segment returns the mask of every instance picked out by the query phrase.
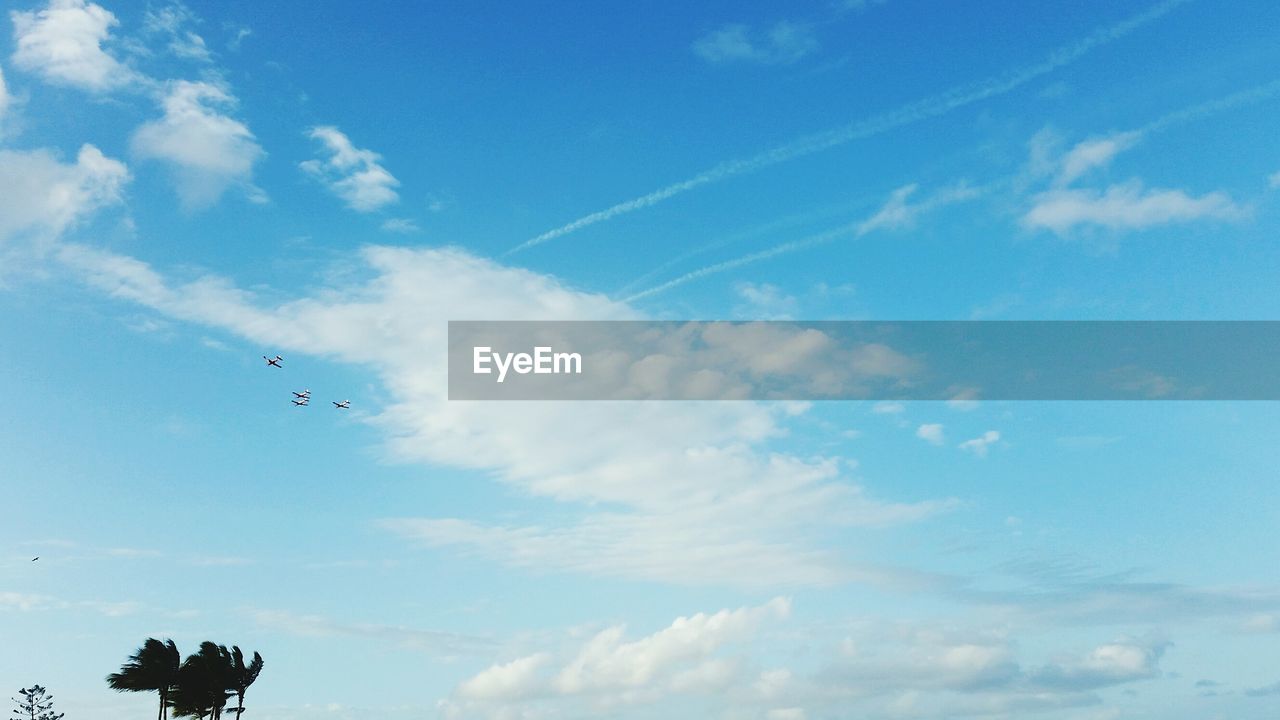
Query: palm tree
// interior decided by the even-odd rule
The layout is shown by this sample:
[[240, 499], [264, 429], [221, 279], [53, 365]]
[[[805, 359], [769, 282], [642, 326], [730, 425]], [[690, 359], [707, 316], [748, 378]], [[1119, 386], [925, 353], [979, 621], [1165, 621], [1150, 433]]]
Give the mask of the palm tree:
[[244, 662], [244, 656], [239, 646], [233, 646], [231, 653], [232, 666], [231, 679], [232, 683], [230, 689], [235, 692], [238, 703], [234, 709], [236, 720], [239, 720], [244, 710], [244, 700], [246, 689], [255, 682], [263, 667], [263, 659], [259, 653], [254, 652], [252, 661], [246, 666]]
[[173, 640], [163, 642], [154, 638], [148, 638], [142, 647], [130, 657], [117, 673], [110, 674], [106, 679], [109, 686], [115, 690], [125, 692], [158, 691], [160, 703], [158, 720], [165, 720], [170, 695], [178, 680], [181, 656]]
[[172, 708], [175, 716], [189, 716], [203, 719], [207, 717], [218, 720], [227, 702], [232, 685], [232, 666], [231, 653], [225, 648], [207, 640], [202, 643], [198, 652], [189, 656], [182, 664], [178, 674], [178, 680], [172, 696]]

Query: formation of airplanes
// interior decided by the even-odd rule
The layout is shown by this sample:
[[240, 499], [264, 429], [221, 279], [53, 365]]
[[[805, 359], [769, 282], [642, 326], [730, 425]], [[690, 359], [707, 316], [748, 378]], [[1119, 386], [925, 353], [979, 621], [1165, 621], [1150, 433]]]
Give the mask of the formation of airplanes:
[[[308, 388], [301, 391], [291, 391], [293, 396], [291, 400], [292, 404], [298, 407], [304, 407], [309, 406], [311, 398], [311, 390]], [[268, 367], [283, 369], [283, 364], [284, 358], [278, 354], [272, 357], [262, 356]], [[351, 400], [345, 400], [341, 401], [331, 401], [335, 408], [341, 410], [350, 409]]]

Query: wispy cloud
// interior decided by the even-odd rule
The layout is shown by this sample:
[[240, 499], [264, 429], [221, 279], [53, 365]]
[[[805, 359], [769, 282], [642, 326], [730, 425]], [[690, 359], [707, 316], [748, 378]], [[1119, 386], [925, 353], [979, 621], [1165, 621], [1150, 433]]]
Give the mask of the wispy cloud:
[[693, 44], [694, 52], [705, 61], [715, 64], [724, 64], [744, 62], [759, 64], [787, 64], [794, 63], [818, 49], [819, 44], [811, 26], [807, 24], [783, 21], [774, 25], [766, 32], [754, 34], [748, 26], [741, 24], [731, 24], [707, 34]]
[[260, 627], [300, 637], [320, 638], [329, 637], [355, 637], [377, 642], [389, 642], [410, 649], [448, 656], [471, 653], [492, 648], [494, 643], [486, 638], [455, 633], [413, 628], [407, 626], [372, 623], [350, 623], [337, 621], [321, 615], [307, 614], [273, 610], [254, 610], [249, 612]]
[[212, 62], [213, 57], [203, 38], [190, 28], [198, 23], [198, 17], [186, 6], [178, 1], [165, 7], [148, 9], [144, 17], [144, 29], [149, 33], [164, 36], [167, 40], [167, 51], [175, 57], [205, 63]]
[[1161, 17], [1190, 0], [1165, 0], [1126, 20], [1097, 30], [1085, 38], [1055, 50], [1039, 63], [1016, 69], [976, 84], [957, 86], [941, 94], [911, 103], [886, 113], [826, 132], [801, 138], [744, 159], [728, 161], [692, 177], [600, 211], [589, 214], [560, 227], [547, 231], [516, 246], [508, 252], [522, 251], [618, 216], [651, 206], [699, 187], [869, 137], [932, 117], [936, 117], [975, 103], [1010, 92], [1036, 79], [1074, 62], [1098, 47], [1114, 41]]
[[402, 234], [413, 234], [421, 231], [421, 229], [414, 220], [407, 218], [389, 218], [382, 223], [380, 227], [383, 231]]
[[1092, 169], [1107, 166], [1116, 155], [1134, 145], [1141, 137], [1141, 133], [1136, 131], [1115, 134], [1107, 137], [1090, 139], [1079, 143], [1066, 153], [1060, 163], [1060, 170], [1054, 182], [1058, 185], [1068, 185]]
[[327, 158], [304, 161], [299, 165], [305, 172], [325, 184], [328, 189], [344, 201], [348, 207], [358, 212], [371, 212], [400, 201], [395, 189], [401, 183], [380, 164], [381, 156], [373, 151], [355, 147], [348, 137], [333, 126], [317, 126], [308, 133], [310, 137], [320, 142], [327, 154]]
[[[8, 110], [10, 99], [7, 86], [2, 68], [0, 68], [0, 123], [2, 123]], [[4, 127], [0, 124], [0, 128]]]
[[1280, 695], [1280, 681], [1268, 685], [1255, 688], [1249, 688], [1244, 691], [1245, 696], [1253, 698], [1275, 696]]

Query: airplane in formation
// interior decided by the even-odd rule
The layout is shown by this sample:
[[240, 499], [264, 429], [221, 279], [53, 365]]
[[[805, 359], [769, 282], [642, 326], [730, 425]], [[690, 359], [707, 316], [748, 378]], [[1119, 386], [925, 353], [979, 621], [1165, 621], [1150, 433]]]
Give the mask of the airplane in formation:
[[[292, 396], [291, 401], [295, 406], [302, 407], [309, 406], [311, 398], [311, 390], [308, 388], [301, 391], [291, 391]], [[268, 366], [282, 369], [283, 358], [279, 355], [274, 356], [274, 358], [264, 355], [263, 358]], [[341, 401], [331, 401], [335, 408], [340, 409], [350, 409], [351, 400], [345, 400]]]

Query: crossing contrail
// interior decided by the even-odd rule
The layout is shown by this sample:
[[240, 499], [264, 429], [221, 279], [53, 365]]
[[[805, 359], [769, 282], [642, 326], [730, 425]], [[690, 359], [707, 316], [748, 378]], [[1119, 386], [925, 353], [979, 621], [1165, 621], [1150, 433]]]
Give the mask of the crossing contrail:
[[[691, 271], [660, 284], [632, 294], [622, 300], [626, 302], [647, 298], [693, 281], [758, 262], [830, 242], [843, 237], [853, 238], [875, 229], [871, 218], [846, 225], [798, 240], [790, 241]], [[1275, 80], [1168, 113], [1139, 128], [1121, 133], [1139, 139], [1184, 124], [1204, 119], [1225, 111], [1271, 99], [1280, 94], [1280, 80]], [[935, 206], [984, 194], [1013, 180], [1005, 177], [969, 194], [941, 194], [916, 207], [916, 211], [928, 210]]]
[[1094, 49], [1124, 36], [1192, 0], [1165, 0], [1123, 21], [1097, 30], [1086, 37], [1056, 50], [1040, 62], [975, 84], [956, 87], [945, 92], [839, 128], [803, 137], [748, 158], [728, 161], [692, 177], [644, 195], [587, 215], [521, 243], [504, 254], [508, 255], [542, 244], [584, 228], [633, 211], [649, 207], [696, 188], [825, 150], [856, 140], [868, 138], [899, 127], [942, 115], [965, 106], [1009, 92], [1075, 61]]

